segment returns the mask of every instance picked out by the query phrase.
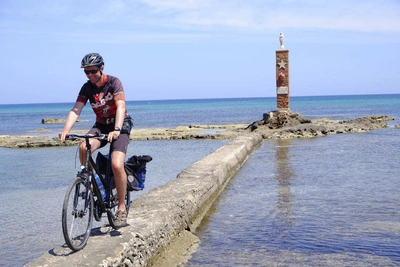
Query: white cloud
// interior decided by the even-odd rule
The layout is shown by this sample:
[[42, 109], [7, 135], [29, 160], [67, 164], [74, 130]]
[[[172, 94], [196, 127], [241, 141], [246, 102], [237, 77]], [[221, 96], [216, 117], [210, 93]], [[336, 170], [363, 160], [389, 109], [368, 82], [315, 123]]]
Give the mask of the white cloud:
[[[112, 22], [122, 22], [126, 19], [127, 13], [128, 15], [132, 7], [128, 6], [124, 0], [113, 0], [111, 1], [98, 2], [98, 3], [92, 7], [88, 8], [84, 8], [78, 11], [78, 15], [71, 14], [72, 20], [77, 23], [92, 24], [100, 23], [101, 24]], [[87, 3], [84, 4], [87, 5]]]
[[269, 29], [274, 31], [278, 28], [294, 28], [338, 30], [361, 31], [365, 32], [386, 31], [400, 32], [400, 3], [389, 5], [385, 5], [388, 1], [379, 2], [355, 1], [252, 1], [200, 1], [154, 0], [143, 0], [149, 7], [149, 15], [153, 9], [164, 16], [150, 18], [151, 22], [178, 28], [199, 27], [212, 27], [216, 30], [221, 29], [226, 30], [226, 28], [255, 31]]
[[[198, 40], [202, 38], [220, 40], [224, 38], [232, 38], [236, 35], [247, 36], [243, 39], [263, 38], [259, 36], [275, 35], [282, 31], [291, 33], [294, 38], [301, 40], [304, 35], [323, 34], [324, 38], [319, 39], [331, 41], [336, 38], [341, 41], [340, 35], [348, 37], [350, 33], [355, 41], [359, 35], [363, 41], [366, 34], [392, 36], [394, 40], [400, 41], [400, 2], [396, 0], [367, 0], [363, 1], [353, 0], [344, 1], [298, 0], [182, 0], [112, 0], [102, 1], [92, 5], [76, 0], [70, 1], [26, 1], [26, 5], [18, 5], [11, 2], [0, 9], [0, 33], [40, 32], [52, 37], [49, 41], [55, 39], [60, 42], [66, 40], [60, 35], [80, 34], [84, 35], [82, 42], [90, 41], [90, 39], [114, 39], [113, 42], [146, 42], [185, 41]], [[45, 23], [51, 17], [51, 23]], [[40, 19], [44, 24], [40, 27]]]

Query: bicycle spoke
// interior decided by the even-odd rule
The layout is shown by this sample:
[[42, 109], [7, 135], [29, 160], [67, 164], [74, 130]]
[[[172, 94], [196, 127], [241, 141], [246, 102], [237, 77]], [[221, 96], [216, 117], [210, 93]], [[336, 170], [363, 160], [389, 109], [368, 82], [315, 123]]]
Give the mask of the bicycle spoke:
[[67, 244], [72, 250], [76, 251], [82, 249], [86, 244], [92, 226], [93, 206], [93, 197], [87, 190], [84, 180], [78, 177], [71, 184], [68, 189], [64, 200], [62, 217], [63, 231], [64, 237]]

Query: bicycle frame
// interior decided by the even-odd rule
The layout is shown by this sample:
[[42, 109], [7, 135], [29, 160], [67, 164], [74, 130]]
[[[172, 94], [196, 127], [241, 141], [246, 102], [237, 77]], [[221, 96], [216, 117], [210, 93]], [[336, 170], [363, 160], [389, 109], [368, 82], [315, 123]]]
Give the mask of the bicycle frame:
[[[111, 193], [112, 187], [112, 179], [110, 179], [111, 168], [110, 163], [111, 159], [107, 164], [106, 175], [104, 178], [99, 169], [92, 156], [91, 145], [89, 140], [92, 136], [85, 137], [86, 149], [86, 162], [83, 170], [81, 172], [89, 174], [88, 185], [89, 191], [91, 189], [90, 185], [93, 185], [93, 190], [94, 196], [96, 196], [99, 202], [103, 212], [112, 207], [109, 206], [110, 201], [109, 201]], [[98, 175], [104, 187], [106, 192], [106, 197], [104, 201], [101, 195], [97, 182], [94, 178], [94, 173]], [[111, 158], [112, 148], [110, 144], [110, 146], [109, 154]], [[100, 136], [93, 136], [99, 138], [99, 137], [106, 138], [106, 135]]]
[[[88, 189], [88, 196], [93, 190], [93, 195], [96, 196], [99, 202], [102, 212], [104, 212], [111, 208], [109, 204], [110, 197], [112, 188], [112, 179], [110, 179], [111, 167], [109, 161], [107, 164], [106, 175], [104, 178], [99, 169], [92, 156], [91, 145], [89, 140], [92, 138], [96, 138], [100, 140], [103, 140], [107, 138], [107, 135], [95, 133], [97, 135], [87, 135], [83, 136], [75, 135], [71, 135], [72, 138], [84, 138], [86, 147], [86, 157], [85, 164], [81, 171], [78, 175], [86, 181]], [[96, 181], [94, 178], [94, 172], [99, 176], [102, 183], [105, 188], [106, 194], [105, 201], [101, 196], [100, 190]], [[87, 197], [85, 201], [85, 209], [88, 205], [89, 197]], [[112, 147], [110, 145], [109, 154], [110, 156], [112, 152]]]
[[[116, 190], [113, 186], [114, 180], [111, 175], [111, 160], [107, 160], [107, 166], [104, 178], [92, 156], [90, 138], [97, 138], [100, 140], [106, 140], [107, 135], [96, 133], [96, 135], [82, 135], [72, 134], [67, 136], [67, 140], [85, 139], [86, 151], [85, 162], [77, 176], [71, 183], [67, 190], [63, 203], [62, 222], [63, 234], [67, 244], [73, 251], [77, 251], [83, 248], [86, 244], [89, 237], [93, 221], [93, 217], [99, 222], [103, 213], [107, 213], [108, 220], [112, 228], [118, 229], [122, 226], [115, 224], [116, 215], [119, 202], [124, 200], [127, 215], [129, 211], [129, 206], [131, 202], [129, 192], [126, 192], [125, 199], [119, 201]], [[100, 179], [104, 186], [106, 193], [105, 199], [103, 201], [99, 187], [96, 181], [94, 174], [99, 175]], [[112, 154], [112, 145], [108, 153]]]

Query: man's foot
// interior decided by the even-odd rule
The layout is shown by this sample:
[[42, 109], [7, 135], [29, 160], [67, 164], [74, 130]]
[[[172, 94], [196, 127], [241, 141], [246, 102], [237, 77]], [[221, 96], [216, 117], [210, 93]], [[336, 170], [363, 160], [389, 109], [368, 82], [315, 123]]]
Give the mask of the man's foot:
[[127, 222], [127, 215], [126, 211], [124, 211], [118, 210], [116, 214], [116, 218], [114, 222], [114, 225], [116, 229], [126, 226]]

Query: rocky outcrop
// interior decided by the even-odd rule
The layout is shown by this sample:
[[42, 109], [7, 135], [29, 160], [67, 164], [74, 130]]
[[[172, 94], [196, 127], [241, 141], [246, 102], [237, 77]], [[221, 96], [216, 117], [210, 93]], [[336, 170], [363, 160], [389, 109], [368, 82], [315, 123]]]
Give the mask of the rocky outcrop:
[[0, 135], [0, 147], [19, 148], [43, 147], [66, 146], [71, 145], [75, 145], [79, 143], [79, 141], [68, 141], [64, 143], [60, 142], [59, 138], [51, 138], [47, 136], [16, 136], [4, 135]]
[[[65, 119], [57, 118], [45, 118], [43, 119], [42, 120], [42, 124], [64, 124], [66, 120]], [[78, 120], [75, 122], [88, 122], [88, 120]]]
[[393, 117], [381, 115], [369, 116], [348, 120], [332, 120], [327, 118], [323, 118], [312, 120], [305, 118], [298, 113], [282, 112], [270, 112], [264, 119], [253, 123], [246, 128], [247, 132], [255, 132], [261, 134], [264, 139], [283, 139], [304, 138], [320, 136], [325, 136], [329, 134], [337, 134], [351, 132], [365, 132], [381, 128], [387, 128], [388, 126], [386, 121], [395, 119]]
[[46, 118], [42, 119], [42, 124], [60, 124], [65, 123], [66, 120], [65, 119], [57, 118]]
[[[175, 129], [165, 128], [143, 129], [133, 129], [131, 132], [130, 139], [135, 141], [146, 140], [179, 140], [202, 139], [210, 139], [231, 140], [239, 135], [247, 125], [245, 124], [234, 124], [230, 125], [200, 125], [180, 126]], [[75, 145], [79, 143], [79, 141], [68, 141], [63, 143], [56, 137], [51, 137], [42, 135], [28, 136], [22, 136], [0, 135], [0, 147], [19, 148], [38, 147], [61, 146]], [[87, 130], [78, 130], [73, 132], [81, 134], [88, 132]], [[35, 133], [44, 132], [46, 131], [42, 129], [37, 129]]]
[[143, 129], [133, 129], [130, 136], [130, 140], [177, 140], [184, 139], [182, 140], [199, 139], [232, 139], [238, 136], [247, 126], [247, 124], [230, 124], [228, 125], [200, 125], [180, 126], [174, 129], [165, 128]]
[[[368, 116], [349, 120], [333, 120], [326, 118], [322, 118], [311, 120], [304, 117], [298, 113], [274, 111], [264, 115], [263, 120], [256, 121], [249, 125], [245, 124], [213, 125], [198, 125], [180, 126], [174, 129], [166, 128], [142, 129], [132, 129], [130, 137], [131, 140], [179, 140], [202, 139], [209, 139], [230, 140], [242, 135], [254, 133], [258, 133], [265, 139], [282, 139], [305, 138], [351, 132], [365, 132], [380, 128], [385, 128], [389, 126], [386, 121], [395, 119], [392, 117], [381, 115]], [[27, 147], [39, 147], [58, 146], [75, 145], [80, 141], [61, 143], [57, 137], [52, 138], [47, 136], [18, 136], [2, 135], [0, 138], [0, 147], [20, 148]], [[85, 133], [86, 131], [74, 131], [77, 133]]]

